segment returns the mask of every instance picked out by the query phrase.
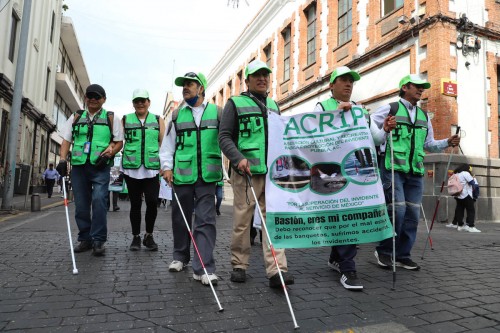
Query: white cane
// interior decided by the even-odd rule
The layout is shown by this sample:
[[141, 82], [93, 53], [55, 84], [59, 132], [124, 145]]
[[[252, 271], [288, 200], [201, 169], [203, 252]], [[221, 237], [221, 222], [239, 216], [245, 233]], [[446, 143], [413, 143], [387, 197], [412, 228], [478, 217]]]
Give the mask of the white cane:
[[396, 225], [395, 216], [395, 208], [396, 210], [395, 201], [395, 183], [394, 160], [393, 139], [392, 130], [389, 134], [390, 143], [391, 163], [391, 191], [392, 199], [391, 197], [392, 207], [392, 225], [393, 229], [392, 244], [393, 249], [392, 254], [393, 278], [393, 283], [392, 290], [395, 290], [396, 280], [396, 255], [395, 240], [396, 234], [395, 223]]
[[251, 177], [246, 173], [246, 178], [252, 193], [262, 222], [262, 226], [265, 230], [269, 247], [273, 256], [274, 261], [277, 268], [280, 279], [286, 298], [292, 318], [294, 325], [295, 329], [299, 328], [294, 313], [289, 297], [287, 290], [277, 259], [273, 245], [270, 238], [265, 219], [263, 216], [260, 206], [251, 181]]
[[72, 240], [70, 222], [69, 218], [68, 205], [68, 201], [66, 188], [65, 181], [65, 177], [62, 177], [63, 190], [64, 200], [64, 204], [65, 208], [66, 218], [70, 248], [71, 255], [72, 259], [73, 269], [73, 274], [78, 274], [78, 269], [77, 269], [75, 260], [73, 243]]

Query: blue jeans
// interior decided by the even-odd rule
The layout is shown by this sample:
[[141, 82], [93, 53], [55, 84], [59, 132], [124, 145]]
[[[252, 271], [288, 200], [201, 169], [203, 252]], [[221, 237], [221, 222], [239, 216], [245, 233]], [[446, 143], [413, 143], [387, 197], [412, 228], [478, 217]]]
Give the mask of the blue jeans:
[[219, 211], [220, 209], [223, 197], [223, 187], [221, 186], [216, 186], [216, 210]]
[[78, 241], [98, 241], [105, 242], [107, 239], [107, 207], [109, 203], [108, 190], [110, 175], [110, 167], [108, 166], [100, 170], [87, 162], [85, 165], [72, 166], [71, 177], [75, 206], [75, 219], [79, 230]]
[[[396, 171], [394, 174], [395, 198], [395, 222], [396, 236], [395, 240], [396, 260], [411, 258], [410, 253], [416, 239], [417, 229], [419, 218], [423, 192], [423, 177], [418, 175], [408, 174]], [[392, 202], [391, 170], [386, 170], [381, 162], [381, 173], [383, 186], [387, 204], [389, 217], [392, 218], [392, 211], [393, 207]], [[382, 241], [376, 249], [379, 254], [392, 255], [392, 237]]]

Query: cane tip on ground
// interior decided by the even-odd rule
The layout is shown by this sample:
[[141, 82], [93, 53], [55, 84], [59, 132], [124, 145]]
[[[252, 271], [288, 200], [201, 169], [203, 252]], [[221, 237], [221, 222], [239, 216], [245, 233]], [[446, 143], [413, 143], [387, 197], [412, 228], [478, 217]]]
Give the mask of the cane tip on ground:
[[223, 312], [224, 310], [225, 309], [221, 308], [220, 307], [219, 312]]
[[78, 269], [74, 269], [73, 272], [74, 275], [77, 275], [78, 273]]

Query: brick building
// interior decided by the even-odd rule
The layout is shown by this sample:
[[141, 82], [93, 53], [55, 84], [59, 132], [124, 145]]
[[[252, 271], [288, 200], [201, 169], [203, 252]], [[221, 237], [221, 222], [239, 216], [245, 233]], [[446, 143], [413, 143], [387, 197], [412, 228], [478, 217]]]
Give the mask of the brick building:
[[[500, 0], [355, 0], [271, 0], [266, 2], [260, 11], [209, 74], [208, 98], [222, 107], [231, 95], [236, 95], [245, 90], [243, 69], [252, 60], [256, 58], [266, 61], [272, 70], [270, 94], [278, 103], [285, 114], [312, 111], [317, 102], [329, 97], [329, 76], [335, 67], [345, 65], [360, 72], [362, 79], [356, 83], [352, 99], [364, 105], [370, 111], [397, 99], [399, 80], [408, 73], [418, 73], [427, 78], [433, 86], [424, 93], [420, 106], [430, 114], [437, 139], [449, 137], [459, 124], [462, 130], [461, 150], [464, 156], [473, 159], [480, 182], [488, 188], [484, 196], [497, 198], [500, 194], [499, 132], [500, 74]], [[426, 194], [432, 199], [439, 193], [439, 186], [427, 186]], [[438, 174], [440, 161], [426, 167]], [[441, 185], [442, 177], [432, 177], [426, 180]], [[489, 208], [495, 206], [490, 199]]]

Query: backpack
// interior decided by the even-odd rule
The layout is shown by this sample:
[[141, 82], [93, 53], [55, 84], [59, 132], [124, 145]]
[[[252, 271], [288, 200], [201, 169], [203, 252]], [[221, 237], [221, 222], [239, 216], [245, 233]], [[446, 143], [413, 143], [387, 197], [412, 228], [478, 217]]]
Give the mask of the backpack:
[[458, 174], [453, 174], [453, 175], [449, 177], [447, 185], [448, 194], [451, 196], [458, 196], [462, 193], [463, 187], [463, 186], [459, 179]]
[[480, 192], [480, 188], [478, 183], [476, 179], [474, 177], [474, 182], [472, 186], [472, 196], [474, 200], [477, 200], [479, 198]]

